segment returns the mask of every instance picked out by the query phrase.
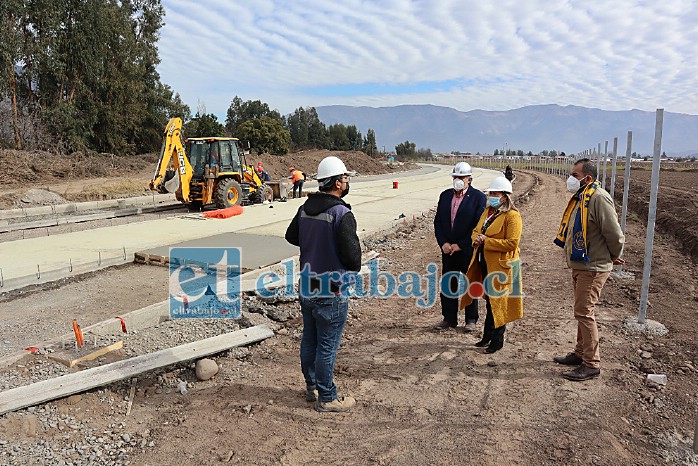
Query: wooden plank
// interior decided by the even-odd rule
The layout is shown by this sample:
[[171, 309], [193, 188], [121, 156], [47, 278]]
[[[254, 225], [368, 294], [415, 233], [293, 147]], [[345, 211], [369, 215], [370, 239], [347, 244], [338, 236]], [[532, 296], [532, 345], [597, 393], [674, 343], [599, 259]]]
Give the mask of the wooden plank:
[[94, 368], [0, 392], [0, 414], [2, 414], [67, 396], [135, 376], [141, 373], [178, 363], [218, 353], [234, 347], [261, 341], [274, 335], [273, 331], [266, 325], [260, 325], [194, 342]]
[[73, 359], [65, 357], [65, 354], [59, 353], [58, 354], [54, 353], [47, 355], [47, 357], [71, 368], [81, 362], [86, 361], [93, 360], [112, 351], [123, 348], [124, 341], [120, 340], [120, 341], [99, 349], [80, 357]]

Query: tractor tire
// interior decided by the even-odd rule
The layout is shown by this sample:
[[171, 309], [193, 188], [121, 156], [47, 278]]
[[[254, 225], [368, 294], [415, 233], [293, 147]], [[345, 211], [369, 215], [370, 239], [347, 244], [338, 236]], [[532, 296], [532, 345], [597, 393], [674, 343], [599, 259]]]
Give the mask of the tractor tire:
[[243, 192], [239, 183], [230, 177], [219, 182], [215, 190], [214, 197], [215, 204], [218, 209], [228, 208], [242, 203]]
[[260, 188], [260, 192], [261, 202], [266, 201], [272, 202], [273, 200], [273, 191], [271, 187], [266, 185], [264, 185]]

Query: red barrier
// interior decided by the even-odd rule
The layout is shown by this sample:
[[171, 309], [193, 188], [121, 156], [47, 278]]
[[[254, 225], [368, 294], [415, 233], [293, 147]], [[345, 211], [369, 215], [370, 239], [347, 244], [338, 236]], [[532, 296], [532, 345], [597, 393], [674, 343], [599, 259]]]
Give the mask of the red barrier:
[[243, 213], [243, 207], [239, 205], [236, 205], [225, 209], [221, 209], [213, 211], [204, 212], [203, 215], [206, 218], [216, 218], [223, 219], [228, 218], [239, 215]]

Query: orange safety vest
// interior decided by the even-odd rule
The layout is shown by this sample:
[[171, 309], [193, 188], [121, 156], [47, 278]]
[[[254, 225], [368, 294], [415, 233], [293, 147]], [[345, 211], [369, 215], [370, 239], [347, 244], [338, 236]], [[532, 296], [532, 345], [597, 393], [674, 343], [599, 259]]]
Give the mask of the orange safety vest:
[[299, 170], [296, 170], [292, 172], [292, 182], [295, 184], [298, 180], [302, 180], [304, 179], [303, 174], [303, 172]]

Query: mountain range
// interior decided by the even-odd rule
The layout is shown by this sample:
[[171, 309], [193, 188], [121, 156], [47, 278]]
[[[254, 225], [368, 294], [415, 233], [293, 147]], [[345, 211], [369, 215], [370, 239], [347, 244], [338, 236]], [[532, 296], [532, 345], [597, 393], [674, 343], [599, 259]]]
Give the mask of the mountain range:
[[[375, 131], [379, 150], [393, 151], [398, 143], [409, 141], [415, 143], [417, 148], [427, 148], [435, 152], [493, 153], [495, 149], [510, 149], [536, 153], [546, 149], [571, 154], [597, 148], [600, 142], [602, 153], [607, 140], [609, 155], [613, 149], [613, 138], [618, 137], [618, 156], [625, 156], [628, 131], [632, 131], [632, 151], [640, 155], [653, 155], [656, 113], [638, 110], [612, 111], [581, 107], [550, 104], [529, 106], [506, 111], [493, 111], [475, 110], [464, 112], [452, 108], [432, 105], [405, 105], [379, 108], [336, 105], [315, 107], [319, 117], [326, 125], [335, 124], [355, 125], [365, 136], [369, 128]], [[664, 117], [661, 150], [671, 156], [685, 156], [698, 155], [698, 115], [665, 112]]]

